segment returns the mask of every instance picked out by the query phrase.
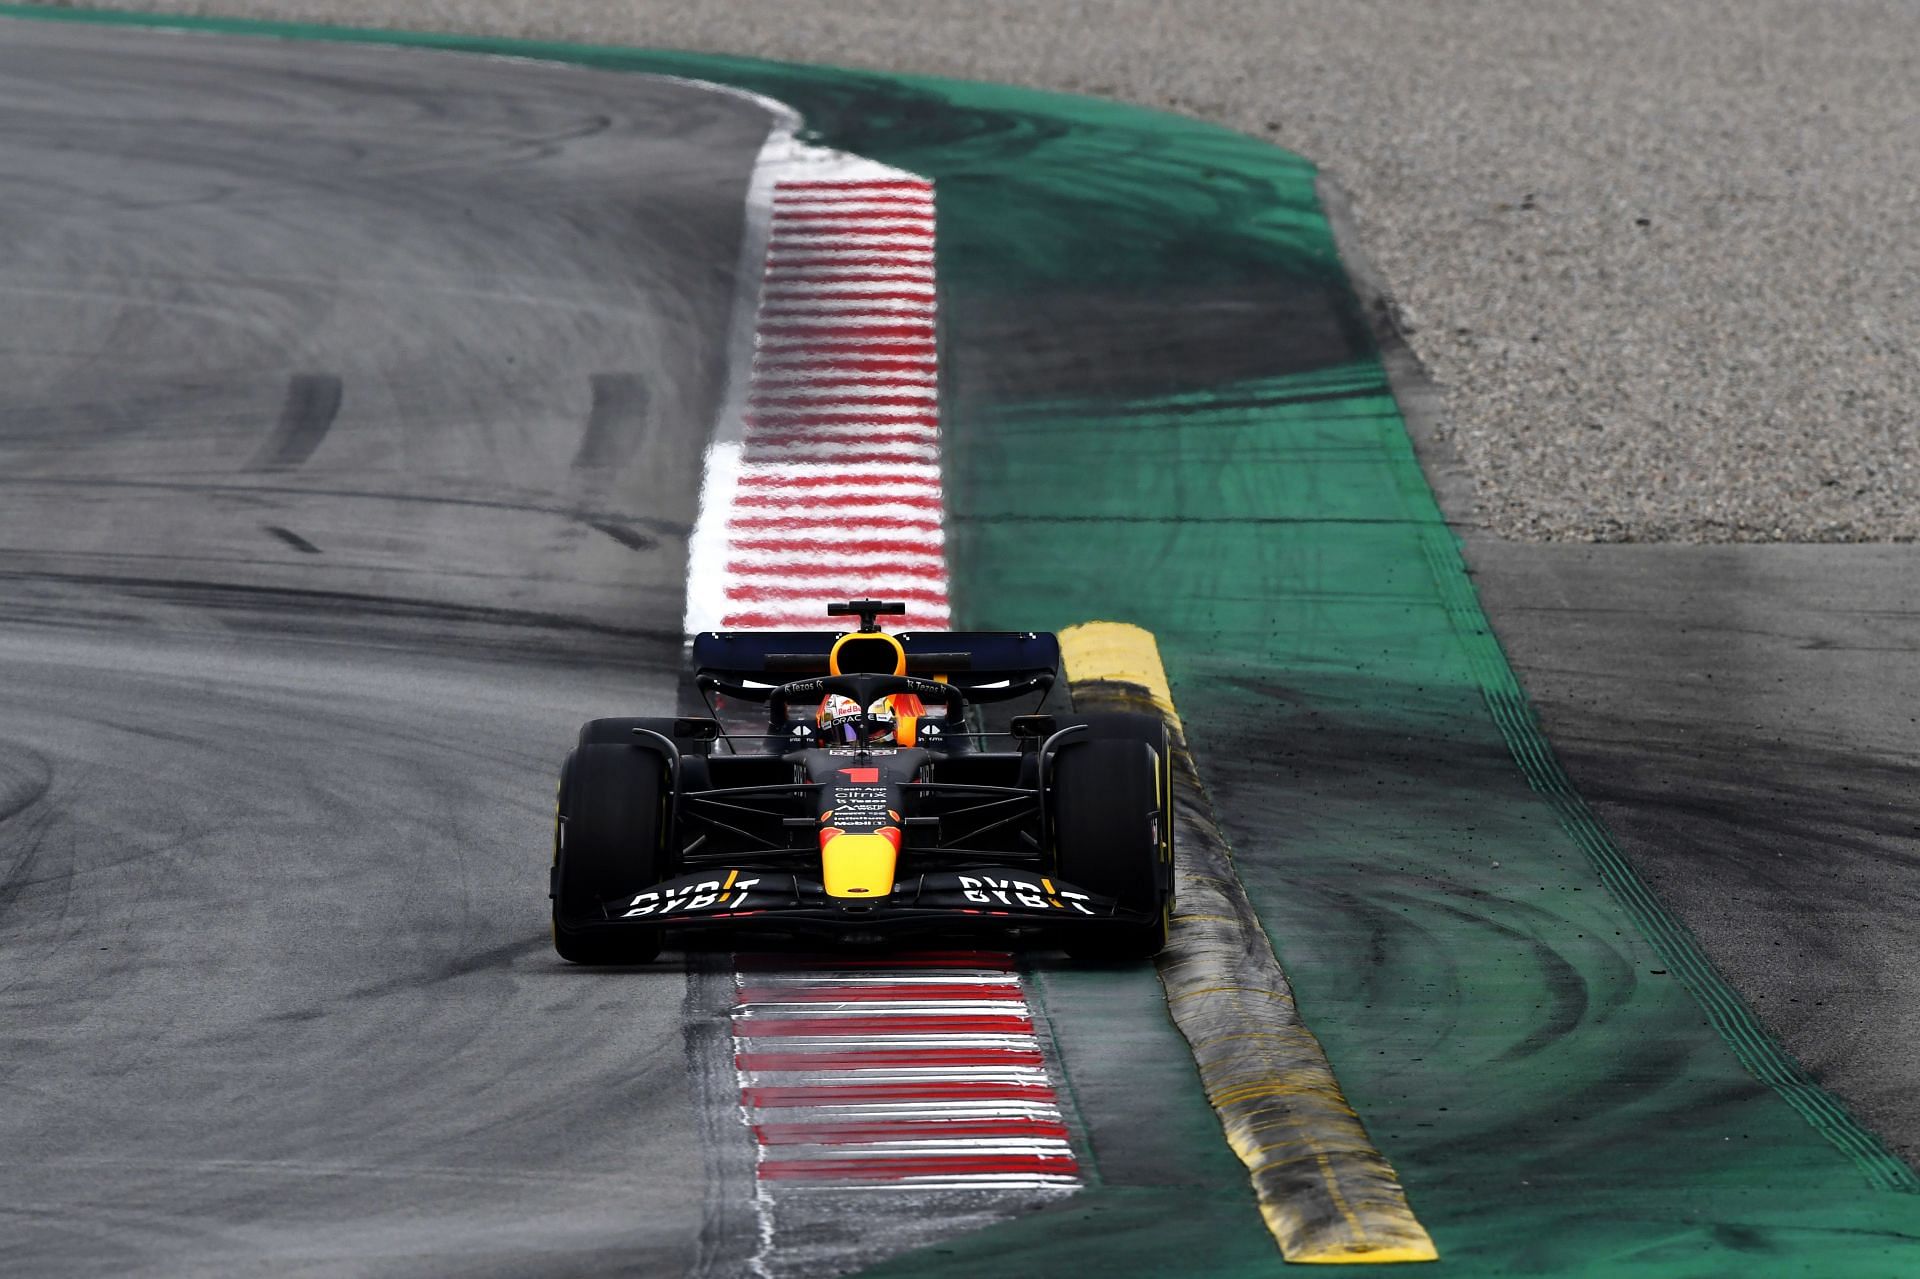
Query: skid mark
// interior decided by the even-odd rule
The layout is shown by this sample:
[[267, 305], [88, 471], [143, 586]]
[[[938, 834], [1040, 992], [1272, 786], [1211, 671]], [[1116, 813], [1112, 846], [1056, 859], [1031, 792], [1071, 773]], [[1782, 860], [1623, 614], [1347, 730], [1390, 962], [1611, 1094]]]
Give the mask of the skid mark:
[[290, 378], [281, 413], [273, 429], [246, 465], [249, 471], [267, 471], [293, 469], [307, 461], [318, 448], [334, 423], [343, 401], [343, 386], [340, 377], [330, 374], [298, 374]]

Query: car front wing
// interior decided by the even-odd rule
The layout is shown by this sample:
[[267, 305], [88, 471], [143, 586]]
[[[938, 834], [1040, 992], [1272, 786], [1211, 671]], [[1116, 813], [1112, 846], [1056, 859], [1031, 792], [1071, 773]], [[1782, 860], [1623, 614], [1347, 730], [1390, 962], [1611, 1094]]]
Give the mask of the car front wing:
[[824, 934], [1023, 930], [1074, 931], [1121, 923], [1140, 923], [1152, 917], [1056, 879], [1014, 869], [987, 868], [919, 874], [899, 879], [888, 897], [872, 901], [829, 897], [821, 881], [790, 873], [727, 869], [676, 878], [603, 903], [606, 924], [679, 927], [724, 926]]

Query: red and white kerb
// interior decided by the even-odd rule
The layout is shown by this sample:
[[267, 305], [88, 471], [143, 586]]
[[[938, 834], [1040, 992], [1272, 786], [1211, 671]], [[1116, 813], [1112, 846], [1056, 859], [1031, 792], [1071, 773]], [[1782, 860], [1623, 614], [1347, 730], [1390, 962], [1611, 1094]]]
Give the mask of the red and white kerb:
[[759, 1148], [758, 1177], [764, 1185], [951, 1190], [1074, 1188], [1079, 1184], [1078, 1166], [1022, 986], [1007, 954], [983, 952], [944, 952], [860, 962], [841, 956], [797, 960], [791, 956], [739, 956], [733, 1030], [742, 1106]]
[[[827, 623], [824, 606], [834, 600], [882, 596], [907, 603], [900, 630], [945, 629], [950, 618], [943, 530], [936, 347], [935, 200], [930, 181], [869, 165], [875, 176], [798, 176], [774, 183], [752, 366], [737, 452], [718, 446], [710, 462], [703, 531], [724, 541], [724, 571], [717, 580], [692, 582], [693, 596], [717, 597], [709, 608], [719, 629], [819, 629]], [[690, 597], [692, 623], [700, 600]]]

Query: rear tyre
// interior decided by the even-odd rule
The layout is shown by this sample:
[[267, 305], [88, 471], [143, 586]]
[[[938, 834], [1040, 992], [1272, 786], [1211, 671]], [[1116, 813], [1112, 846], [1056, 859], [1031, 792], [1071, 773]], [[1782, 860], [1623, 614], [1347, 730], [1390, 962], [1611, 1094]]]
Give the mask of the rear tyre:
[[603, 920], [602, 903], [624, 891], [665, 878], [669, 870], [665, 853], [667, 772], [660, 755], [633, 745], [584, 745], [574, 751], [563, 768], [557, 816], [552, 896], [554, 948], [568, 962], [590, 965], [639, 964], [655, 960], [663, 946], [660, 928], [630, 926], [610, 930], [591, 926]]
[[1164, 727], [1152, 721], [1160, 749], [1139, 737], [1103, 736], [1063, 746], [1054, 763], [1052, 822], [1057, 871], [1062, 880], [1115, 900], [1128, 909], [1153, 915], [1149, 922], [1111, 925], [1069, 941], [1065, 949], [1076, 958], [1135, 961], [1156, 955], [1166, 944], [1170, 911], [1171, 820], [1165, 804]]

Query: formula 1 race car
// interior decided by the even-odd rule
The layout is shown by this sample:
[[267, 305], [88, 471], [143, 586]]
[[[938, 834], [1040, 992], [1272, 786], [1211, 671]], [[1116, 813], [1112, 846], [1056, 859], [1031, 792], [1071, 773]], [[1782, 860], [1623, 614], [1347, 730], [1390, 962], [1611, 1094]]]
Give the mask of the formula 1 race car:
[[[877, 618], [904, 612], [904, 605], [860, 600], [828, 606], [829, 615], [858, 617], [859, 629], [846, 632], [701, 633], [693, 642], [694, 681], [712, 714], [706, 717], [597, 719], [586, 723], [561, 772], [550, 888], [555, 949], [575, 964], [633, 964], [654, 959], [670, 931], [726, 929], [877, 944], [903, 935], [988, 937], [1062, 947], [1075, 956], [1114, 959], [1150, 957], [1164, 945], [1173, 897], [1168, 730], [1157, 716], [1015, 714], [1002, 732], [984, 732], [979, 707], [1030, 695], [1042, 701], [1057, 678], [1061, 651], [1053, 635], [1033, 632], [884, 634]], [[766, 707], [765, 720], [730, 731], [712, 699]]]

